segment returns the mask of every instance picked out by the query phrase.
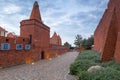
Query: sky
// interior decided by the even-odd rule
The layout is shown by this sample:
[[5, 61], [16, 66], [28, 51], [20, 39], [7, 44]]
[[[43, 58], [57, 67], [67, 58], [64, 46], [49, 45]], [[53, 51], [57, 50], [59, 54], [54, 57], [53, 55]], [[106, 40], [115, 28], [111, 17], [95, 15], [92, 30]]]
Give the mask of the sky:
[[[60, 35], [62, 39], [62, 43], [68, 42], [72, 45], [73, 45], [75, 38], [75, 37], [77, 34], [82, 35], [83, 38], [87, 38], [94, 34], [94, 32], [106, 8], [107, 8], [108, 0], [36, 0], [38, 2], [40, 10], [43, 23], [50, 27], [50, 36], [52, 36], [54, 32], [55, 32]], [[10, 32], [14, 32], [17, 35], [21, 34], [20, 33], [20, 23], [22, 20], [29, 19], [30, 14], [35, 0], [4, 0], [0, 0], [0, 26], [4, 28], [8, 31]]]

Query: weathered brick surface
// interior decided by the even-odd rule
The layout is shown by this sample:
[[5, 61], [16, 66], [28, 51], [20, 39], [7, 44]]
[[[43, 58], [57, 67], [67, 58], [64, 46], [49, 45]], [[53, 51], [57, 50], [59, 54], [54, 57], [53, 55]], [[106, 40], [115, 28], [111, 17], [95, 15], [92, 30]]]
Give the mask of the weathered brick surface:
[[120, 62], [120, 32], [118, 32], [118, 34], [116, 44], [117, 44], [115, 48], [115, 52], [114, 56], [116, 61], [119, 62]]
[[120, 25], [119, 27], [120, 23], [120, 14], [119, 16], [120, 10], [119, 11], [120, 4], [119, 6], [120, 0], [110, 0], [108, 6], [108, 7], [105, 12], [98, 26], [95, 31], [94, 36], [95, 41], [94, 45], [94, 49], [100, 51], [101, 55], [102, 62], [103, 61], [108, 61], [112, 59], [116, 59], [114, 60], [119, 61], [118, 57], [115, 57], [118, 55], [119, 57], [118, 51], [117, 53], [118, 49], [119, 41], [118, 42], [119, 38], [118, 33], [120, 30]]
[[[10, 50], [15, 50], [16, 48], [16, 44], [22, 44], [24, 49], [25, 47], [25, 45], [28, 44], [28, 38], [22, 37], [18, 37], [14, 38], [4, 37], [0, 36], [0, 43], [6, 43], [10, 43]], [[0, 45], [1, 48], [1, 44]]]

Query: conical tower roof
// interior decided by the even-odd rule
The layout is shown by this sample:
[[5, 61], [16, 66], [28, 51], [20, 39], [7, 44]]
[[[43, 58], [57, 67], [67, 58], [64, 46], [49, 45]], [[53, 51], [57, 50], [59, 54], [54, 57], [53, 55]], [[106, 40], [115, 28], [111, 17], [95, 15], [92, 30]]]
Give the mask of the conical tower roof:
[[39, 8], [38, 2], [36, 0], [33, 6], [32, 13], [31, 11], [30, 19], [35, 19], [41, 22], [42, 22], [40, 13]]

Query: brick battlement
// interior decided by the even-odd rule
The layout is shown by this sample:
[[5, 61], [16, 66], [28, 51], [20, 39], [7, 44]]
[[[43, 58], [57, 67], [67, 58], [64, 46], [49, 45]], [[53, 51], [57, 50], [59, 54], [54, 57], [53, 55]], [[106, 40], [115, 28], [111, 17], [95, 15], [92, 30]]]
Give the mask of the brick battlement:
[[17, 44], [21, 44], [23, 49], [25, 48], [25, 45], [27, 45], [29, 41], [28, 38], [18, 37], [15, 38], [3, 37], [0, 36], [0, 49], [1, 51], [2, 44], [5, 43], [9, 44], [10, 45], [10, 49], [8, 50], [16, 50], [16, 46]]

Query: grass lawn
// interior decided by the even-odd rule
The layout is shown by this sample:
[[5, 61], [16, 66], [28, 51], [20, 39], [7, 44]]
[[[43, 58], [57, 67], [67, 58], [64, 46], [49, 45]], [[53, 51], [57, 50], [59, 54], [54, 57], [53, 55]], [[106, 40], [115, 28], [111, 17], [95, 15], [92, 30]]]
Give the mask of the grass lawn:
[[[74, 63], [71, 64], [70, 68], [70, 72], [72, 75], [76, 75], [78, 76], [78, 80], [120, 80], [120, 64], [116, 63], [113, 61], [108, 62], [104, 63], [101, 63], [100, 59], [100, 55], [97, 51], [91, 50], [84, 50], [86, 51], [82, 51], [74, 62]], [[105, 68], [101, 70], [98, 70], [92, 72], [89, 72], [87, 71], [89, 67], [94, 66], [96, 65], [99, 65]]]

